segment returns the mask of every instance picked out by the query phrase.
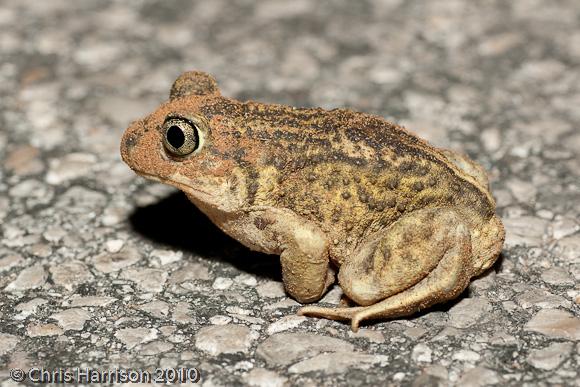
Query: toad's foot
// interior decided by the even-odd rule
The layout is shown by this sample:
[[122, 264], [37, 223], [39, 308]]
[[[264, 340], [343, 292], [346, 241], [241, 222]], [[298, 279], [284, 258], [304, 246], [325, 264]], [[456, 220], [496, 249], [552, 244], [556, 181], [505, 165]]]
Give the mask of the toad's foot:
[[334, 308], [321, 307], [317, 306], [307, 306], [299, 309], [297, 313], [300, 315], [323, 318], [335, 320], [351, 321], [351, 327], [354, 332], [358, 331], [359, 325], [362, 320], [362, 314], [367, 307]]
[[350, 308], [328, 308], [313, 306], [304, 307], [299, 310], [298, 314], [338, 320], [349, 320], [353, 331], [357, 331], [361, 322], [365, 320], [406, 316], [437, 303], [455, 298], [466, 288], [473, 272], [470, 235], [466, 226], [454, 211], [446, 209], [427, 209], [405, 216], [382, 233], [373, 238], [340, 269], [339, 276], [340, 285], [349, 297], [362, 306]]

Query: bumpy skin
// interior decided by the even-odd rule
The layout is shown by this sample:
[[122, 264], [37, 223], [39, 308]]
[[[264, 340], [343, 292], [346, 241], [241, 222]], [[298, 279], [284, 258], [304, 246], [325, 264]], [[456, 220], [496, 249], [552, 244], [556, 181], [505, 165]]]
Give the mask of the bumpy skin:
[[[178, 187], [221, 229], [252, 249], [281, 256], [284, 283], [288, 293], [302, 303], [319, 300], [334, 279], [335, 268], [339, 268], [339, 283], [346, 295], [360, 307], [334, 309], [311, 306], [300, 309], [301, 314], [351, 321], [354, 331], [362, 320], [409, 315], [428, 306], [454, 298], [466, 288], [470, 279], [490, 267], [500, 253], [504, 238], [503, 224], [495, 214], [495, 203], [489, 191], [486, 174], [482, 167], [461, 154], [435, 148], [404, 129], [377, 116], [341, 109], [309, 109], [248, 101], [242, 102], [221, 96], [214, 78], [202, 72], [187, 72], [175, 81], [170, 94], [170, 100], [144, 119], [135, 122], [126, 130], [121, 143], [122, 159], [134, 170], [145, 177]], [[186, 157], [173, 157], [163, 146], [163, 124], [168, 116], [203, 120], [201, 149]]]

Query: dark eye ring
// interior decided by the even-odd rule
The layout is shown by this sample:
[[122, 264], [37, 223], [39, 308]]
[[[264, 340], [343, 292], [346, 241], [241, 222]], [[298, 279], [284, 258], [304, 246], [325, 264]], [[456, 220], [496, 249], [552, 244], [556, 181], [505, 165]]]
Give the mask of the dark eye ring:
[[163, 143], [168, 152], [176, 156], [185, 156], [191, 154], [199, 148], [200, 144], [200, 131], [196, 124], [184, 119], [178, 118], [171, 118], [166, 120], [163, 126]]

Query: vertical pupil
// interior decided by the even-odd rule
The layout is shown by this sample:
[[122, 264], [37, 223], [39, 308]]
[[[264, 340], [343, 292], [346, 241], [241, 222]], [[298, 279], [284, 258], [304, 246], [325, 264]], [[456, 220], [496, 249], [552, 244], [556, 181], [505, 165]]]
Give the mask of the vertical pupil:
[[182, 130], [182, 129], [175, 125], [172, 125], [167, 131], [167, 135], [166, 133], [168, 143], [172, 146], [177, 149], [181, 147], [184, 144], [185, 140], [185, 136]]

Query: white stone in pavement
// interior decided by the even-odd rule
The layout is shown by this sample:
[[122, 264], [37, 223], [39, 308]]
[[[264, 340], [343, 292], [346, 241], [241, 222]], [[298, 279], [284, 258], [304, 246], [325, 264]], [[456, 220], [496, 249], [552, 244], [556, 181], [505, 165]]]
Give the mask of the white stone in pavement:
[[214, 315], [216, 316], [212, 316], [209, 320], [211, 324], [216, 325], [225, 325], [231, 322], [232, 321], [232, 317], [223, 315]]
[[574, 340], [580, 340], [580, 319], [568, 311], [557, 309], [542, 309], [528, 321], [524, 327], [524, 330], [537, 332], [550, 337], [557, 338], [562, 338]]
[[349, 331], [348, 333], [349, 337], [356, 338], [364, 338], [370, 342], [380, 344], [385, 342], [385, 338], [384, 334], [380, 331], [373, 329], [365, 328], [361, 328], [356, 332]]
[[15, 348], [20, 341], [20, 337], [6, 333], [0, 333], [0, 356], [2, 356], [10, 351]]
[[454, 327], [459, 328], [466, 328], [475, 324], [489, 313], [492, 308], [488, 300], [482, 297], [478, 297], [476, 298], [466, 298], [461, 300], [450, 309], [448, 313], [449, 315], [449, 324]]
[[40, 152], [38, 148], [28, 145], [22, 145], [14, 148], [7, 156], [4, 162], [4, 167], [8, 170], [18, 175], [27, 175], [39, 173], [44, 169], [44, 165], [40, 157]]
[[294, 373], [322, 372], [325, 374], [335, 374], [342, 373], [350, 368], [354, 368], [366, 370], [375, 366], [383, 366], [388, 363], [389, 357], [385, 355], [378, 355], [353, 352], [344, 352], [325, 353], [319, 354], [307, 359], [298, 362], [289, 368], [287, 372]]
[[114, 205], [108, 207], [104, 210], [100, 219], [103, 225], [107, 226], [111, 226], [116, 225], [122, 222], [127, 218], [128, 214], [128, 210], [127, 208], [115, 206]]
[[309, 333], [278, 333], [269, 337], [258, 346], [257, 352], [258, 356], [262, 357], [268, 364], [278, 366], [290, 364], [301, 358], [310, 357], [322, 352], [335, 352], [340, 351], [353, 352], [354, 346], [349, 342], [336, 338]]
[[40, 287], [46, 282], [47, 276], [46, 272], [42, 264], [36, 264], [36, 265], [23, 269], [19, 274], [16, 279], [6, 286], [5, 291], [21, 291]]
[[66, 331], [69, 330], [82, 330], [84, 326], [86, 321], [90, 319], [91, 316], [89, 312], [83, 309], [79, 308], [71, 308], [58, 313], [52, 315], [51, 318], [57, 320], [58, 324]]
[[158, 293], [162, 291], [168, 276], [168, 273], [164, 270], [148, 268], [130, 268], [122, 270], [121, 277], [134, 282], [144, 291]]
[[211, 277], [207, 266], [201, 263], [187, 263], [182, 267], [177, 269], [173, 272], [171, 274], [168, 281], [171, 284], [179, 284], [187, 281], [200, 280], [209, 280]]
[[49, 184], [58, 185], [68, 180], [71, 180], [88, 174], [92, 169], [97, 160], [95, 155], [87, 153], [72, 153], [62, 157], [49, 160], [49, 169], [46, 175], [46, 180]]
[[499, 328], [495, 333], [490, 339], [490, 344], [500, 346], [506, 346], [515, 345], [518, 343], [518, 339], [512, 335], [511, 335]]
[[502, 219], [506, 230], [505, 247], [526, 246], [541, 246], [547, 227], [548, 221], [537, 217], [527, 216], [520, 216], [522, 217], [506, 218]]
[[501, 132], [496, 128], [489, 128], [482, 131], [480, 136], [483, 144], [487, 151], [492, 152], [498, 150], [501, 145]]
[[148, 303], [138, 306], [137, 308], [149, 314], [154, 317], [159, 318], [163, 318], [168, 316], [169, 312], [170, 305], [163, 301], [159, 300], [155, 300]]
[[229, 278], [225, 277], [217, 277], [214, 281], [212, 288], [218, 290], [223, 290], [227, 289], [232, 286], [233, 282], [233, 280]]
[[67, 234], [67, 231], [62, 228], [58, 226], [49, 226], [46, 230], [42, 235], [47, 241], [52, 243], [55, 244], [62, 240]]
[[403, 331], [403, 334], [408, 337], [412, 340], [416, 341], [427, 333], [427, 330], [423, 328], [419, 327], [409, 327]]
[[110, 239], [112, 240], [107, 240], [105, 243], [106, 250], [110, 253], [118, 253], [124, 245], [125, 241], [121, 239]]
[[157, 355], [169, 351], [173, 348], [173, 344], [163, 341], [157, 340], [143, 345], [138, 353], [145, 355]]
[[77, 185], [68, 189], [57, 197], [58, 199], [53, 207], [65, 213], [77, 215], [79, 219], [84, 220], [92, 218], [97, 210], [103, 207], [107, 201], [107, 197], [101, 192], [84, 187], [84, 186]]
[[63, 305], [73, 307], [92, 306], [103, 307], [108, 305], [118, 300], [114, 297], [102, 296], [85, 296], [73, 295], [71, 298], [63, 302]]
[[556, 308], [560, 306], [564, 306], [569, 307], [571, 302], [565, 298], [549, 292], [547, 290], [536, 288], [531, 289], [523, 292], [516, 297], [517, 302], [522, 308], [527, 309], [532, 307], [549, 308]]
[[481, 367], [477, 367], [466, 370], [461, 377], [457, 385], [464, 387], [477, 387], [482, 386], [495, 385], [501, 382], [501, 379], [496, 372], [487, 368]]
[[103, 253], [94, 258], [94, 267], [98, 270], [104, 273], [111, 273], [132, 265], [139, 261], [141, 257], [139, 252], [134, 247], [126, 246], [117, 253]]
[[150, 328], [124, 328], [119, 330], [115, 333], [115, 337], [123, 343], [128, 348], [126, 349], [131, 349], [140, 344], [146, 343], [156, 339], [158, 335], [157, 330]]
[[243, 378], [246, 384], [253, 387], [285, 387], [287, 384], [287, 378], [282, 376], [277, 373], [273, 371], [262, 368], [254, 368], [246, 374]]
[[151, 252], [151, 256], [160, 260], [161, 265], [166, 265], [181, 260], [183, 256], [183, 252], [163, 249], [156, 249]]
[[21, 312], [13, 317], [17, 320], [23, 320], [36, 312], [39, 306], [49, 303], [46, 299], [40, 298], [35, 298], [33, 299], [19, 304], [15, 306], [15, 310], [19, 311]]
[[412, 382], [412, 386], [440, 386], [447, 385], [446, 381], [448, 380], [447, 368], [440, 366], [435, 365], [423, 368], [421, 374], [416, 377]]
[[563, 238], [558, 241], [556, 245], [558, 250], [561, 254], [561, 259], [568, 263], [580, 263], [580, 234], [576, 234]]
[[0, 222], [3, 222], [7, 214], [10, 209], [10, 199], [4, 196], [0, 196]]
[[273, 281], [269, 281], [261, 282], [256, 286], [256, 290], [259, 296], [265, 298], [277, 298], [285, 296], [285, 293], [283, 283], [278, 281]]
[[537, 189], [535, 185], [531, 182], [525, 181], [518, 179], [511, 179], [506, 182], [506, 186], [511, 190], [513, 196], [521, 203], [529, 205], [533, 205], [537, 194]]
[[536, 349], [531, 351], [527, 358], [527, 362], [536, 368], [544, 370], [552, 370], [556, 368], [565, 360], [569, 357], [573, 347], [573, 343], [553, 343], [542, 349]]
[[26, 198], [29, 205], [46, 204], [52, 200], [54, 191], [52, 187], [48, 186], [44, 183], [33, 179], [29, 179], [21, 182], [11, 188], [9, 192], [10, 196], [17, 198]]
[[432, 351], [430, 347], [423, 343], [420, 343], [415, 345], [413, 349], [411, 354], [411, 358], [416, 362], [429, 363], [431, 363], [432, 359]]
[[233, 324], [228, 324], [224, 325], [208, 326], [200, 328], [195, 337], [195, 347], [214, 356], [222, 354], [226, 354], [242, 352], [247, 352], [251, 345], [255, 337], [251, 333], [250, 329], [246, 326]]
[[271, 304], [268, 304], [264, 306], [263, 307], [264, 310], [275, 310], [286, 309], [294, 307], [301, 306], [301, 304], [300, 304], [294, 300], [288, 297], [275, 302]]
[[580, 224], [573, 219], [569, 218], [561, 218], [553, 221], [549, 228], [554, 239], [560, 239], [567, 236], [574, 234], [576, 231], [580, 230]]
[[94, 278], [89, 269], [83, 262], [77, 261], [71, 261], [69, 262], [65, 262], [58, 265], [52, 266], [49, 269], [53, 281], [56, 285], [61, 286], [70, 291], [77, 285], [90, 281]]
[[477, 353], [473, 351], [466, 349], [462, 349], [453, 354], [452, 359], [466, 362], [470, 362], [474, 363], [478, 361], [480, 359], [480, 355]]
[[293, 315], [289, 315], [283, 317], [269, 325], [266, 331], [270, 335], [295, 328], [307, 320], [307, 318], [303, 316]]
[[24, 259], [21, 255], [16, 253], [10, 252], [0, 258], [0, 273], [4, 271], [6, 271], [20, 264]]
[[32, 323], [27, 326], [27, 335], [31, 337], [48, 336], [59, 335], [65, 332], [61, 329], [58, 325], [52, 323], [46, 324], [42, 324]]
[[255, 287], [257, 284], [257, 280], [255, 276], [245, 273], [238, 275], [234, 278], [234, 282], [240, 284], [251, 287]]
[[191, 305], [186, 302], [182, 301], [176, 303], [173, 309], [172, 316], [172, 320], [178, 323], [183, 324], [191, 324], [195, 322], [195, 318], [190, 316], [194, 314], [191, 310]]
[[543, 272], [541, 275], [542, 280], [547, 283], [554, 286], [573, 286], [575, 283], [574, 279], [571, 277], [567, 270], [561, 267], [553, 267]]
[[340, 302], [344, 294], [340, 286], [335, 286], [330, 289], [319, 302], [322, 303], [328, 303], [334, 305], [338, 305]]

